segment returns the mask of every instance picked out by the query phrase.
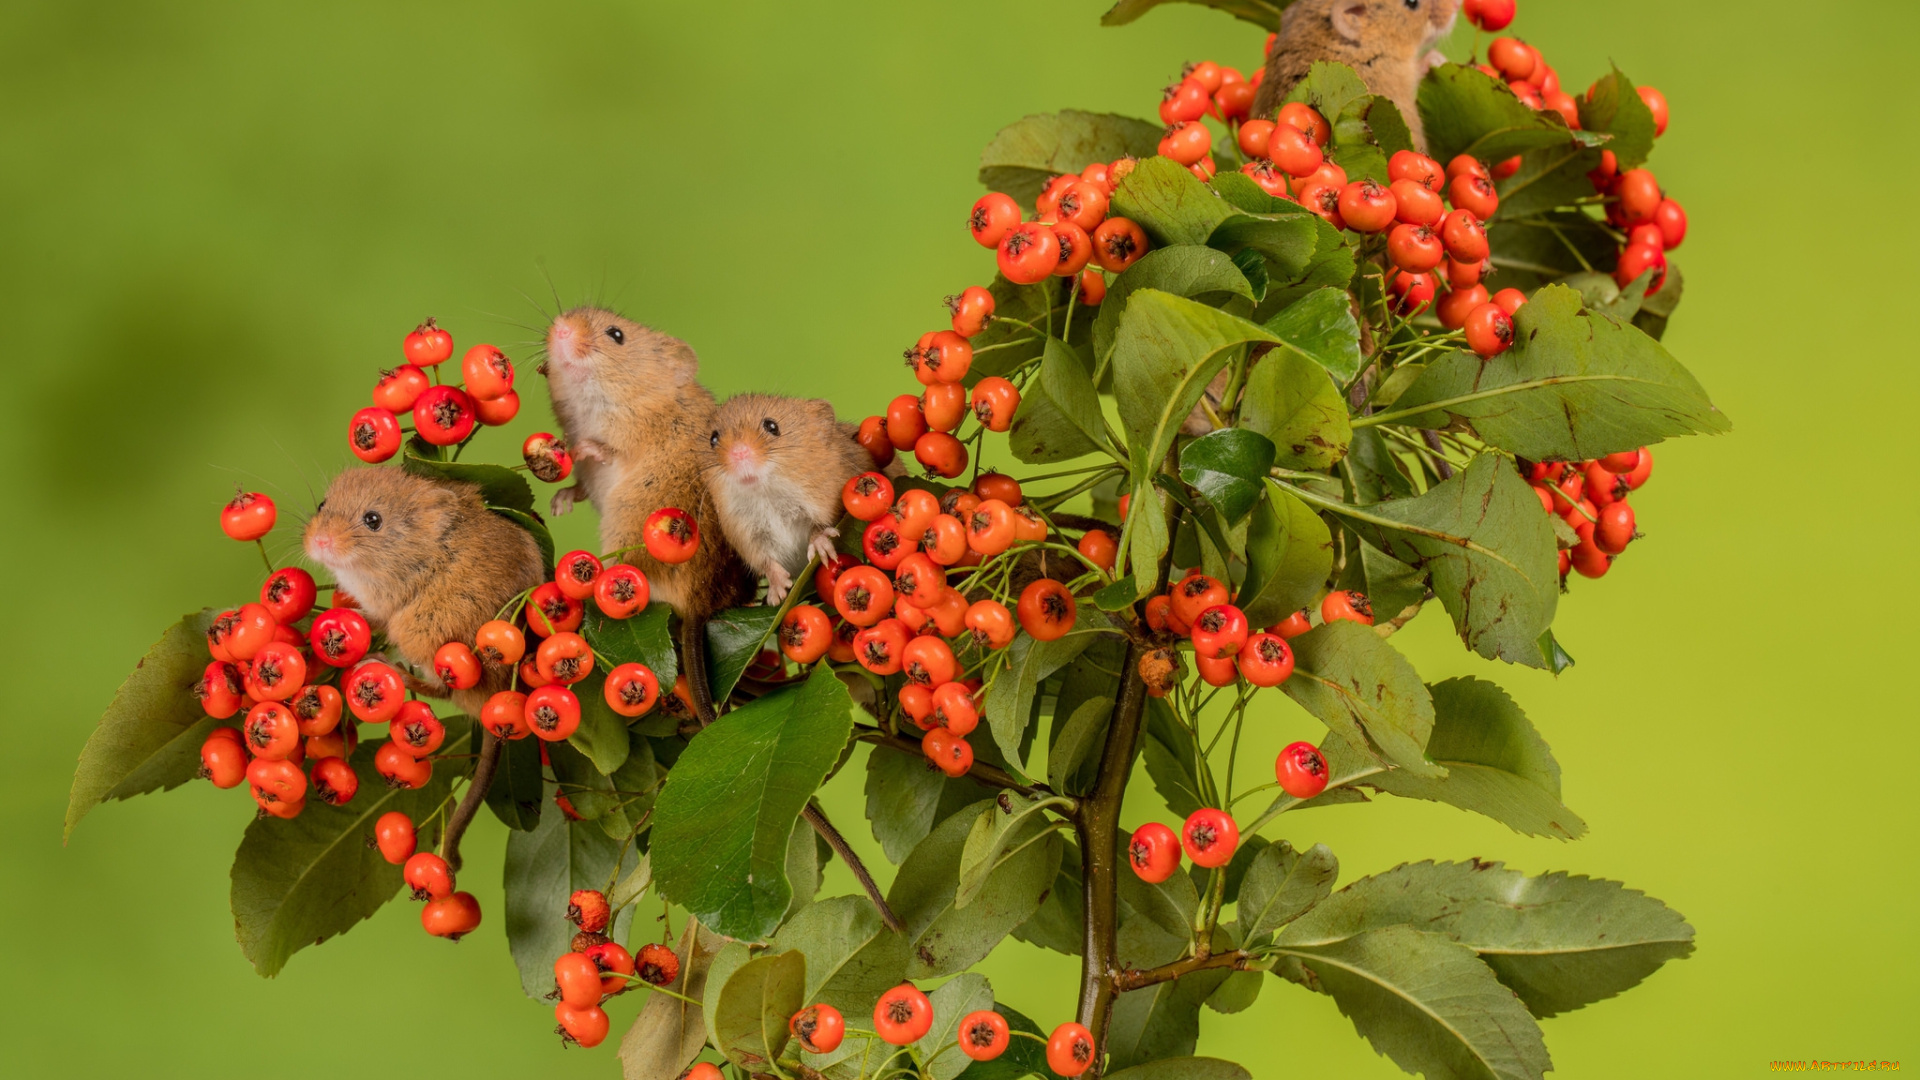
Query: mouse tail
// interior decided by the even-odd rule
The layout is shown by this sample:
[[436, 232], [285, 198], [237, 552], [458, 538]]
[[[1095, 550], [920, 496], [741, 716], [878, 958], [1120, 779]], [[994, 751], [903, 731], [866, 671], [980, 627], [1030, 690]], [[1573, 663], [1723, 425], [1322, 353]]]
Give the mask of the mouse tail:
[[709, 681], [706, 648], [706, 619], [688, 617], [681, 621], [680, 662], [688, 680], [688, 688], [694, 703], [696, 717], [703, 728], [717, 718]]

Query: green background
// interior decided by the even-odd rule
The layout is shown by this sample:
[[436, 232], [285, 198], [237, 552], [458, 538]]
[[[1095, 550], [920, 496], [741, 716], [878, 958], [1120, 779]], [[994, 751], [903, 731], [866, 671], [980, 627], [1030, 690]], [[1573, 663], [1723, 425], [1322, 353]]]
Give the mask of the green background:
[[[12, 669], [0, 770], [0, 1045], [13, 1075], [615, 1075], [613, 1049], [560, 1053], [547, 1009], [521, 997], [498, 925], [501, 826], [486, 817], [473, 835], [468, 878], [491, 920], [457, 948], [423, 936], [405, 903], [261, 981], [235, 949], [226, 902], [228, 863], [251, 803], [203, 785], [98, 809], [62, 849], [61, 818], [75, 755], [131, 663], [179, 613], [252, 591], [259, 560], [215, 530], [215, 511], [236, 484], [273, 493], [291, 515], [345, 462], [344, 422], [417, 319], [435, 313], [463, 345], [490, 339], [523, 356], [546, 307], [597, 296], [696, 344], [710, 386], [826, 395], [855, 416], [903, 389], [898, 349], [943, 321], [940, 297], [991, 275], [992, 260], [961, 232], [979, 149], [1003, 122], [1068, 106], [1151, 115], [1157, 88], [1189, 58], [1250, 65], [1262, 35], [1220, 14], [1177, 4], [1121, 30], [1095, 25], [1105, 0], [723, 4], [13, 3], [0, 8], [0, 296], [5, 296], [6, 610], [0, 646]], [[1554, 746], [1591, 837], [1568, 846], [1435, 805], [1395, 801], [1288, 816], [1272, 836], [1332, 845], [1348, 879], [1408, 860], [1485, 858], [1620, 878], [1673, 904], [1699, 928], [1699, 951], [1626, 996], [1544, 1023], [1562, 1077], [1751, 1075], [1778, 1058], [1916, 1059], [1915, 798], [1902, 788], [1920, 748], [1911, 693], [1914, 507], [1902, 448], [1913, 402], [1910, 179], [1919, 160], [1911, 59], [1920, 7], [1889, 2], [1698, 4], [1524, 0], [1518, 26], [1577, 89], [1612, 61], [1668, 94], [1675, 119], [1652, 164], [1693, 218], [1683, 262], [1690, 291], [1667, 340], [1737, 423], [1733, 436], [1668, 445], [1637, 507], [1646, 537], [1603, 583], [1576, 582], [1555, 629], [1580, 664], [1559, 680], [1466, 656], [1432, 615], [1398, 639], [1429, 679], [1476, 672], [1510, 686]], [[1245, 1061], [1256, 1075], [1396, 1076], [1325, 999], [1273, 980], [1249, 1012], [1203, 1018], [1202, 1051]], [[1071, 1011], [1073, 964], [1010, 942], [985, 965], [1006, 1000], [1050, 1026]], [[1254, 762], [1315, 725], [1277, 701], [1261, 718]], [[475, 448], [498, 460], [549, 417], [536, 377], [521, 421]], [[855, 787], [828, 804], [864, 840]], [[561, 545], [589, 543], [591, 516], [563, 520]], [[616, 1034], [638, 1007], [637, 994], [614, 1006]]]

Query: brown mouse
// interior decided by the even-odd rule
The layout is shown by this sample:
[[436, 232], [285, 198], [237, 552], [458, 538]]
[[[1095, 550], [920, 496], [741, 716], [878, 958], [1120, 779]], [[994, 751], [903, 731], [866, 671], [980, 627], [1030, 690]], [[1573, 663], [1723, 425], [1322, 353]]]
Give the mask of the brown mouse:
[[[360, 467], [337, 474], [303, 531], [306, 555], [331, 572], [338, 587], [352, 594], [373, 627], [384, 632], [392, 649], [411, 666], [422, 689], [440, 696], [448, 692], [433, 672], [433, 653], [449, 641], [472, 643], [476, 631], [515, 595], [547, 579], [543, 556], [531, 533], [486, 508], [475, 485], [423, 478], [395, 468]], [[510, 669], [488, 664], [479, 686], [450, 692], [454, 702], [469, 716], [477, 716], [490, 694], [508, 687]]]
[[732, 396], [716, 412], [710, 434], [706, 479], [727, 538], [750, 569], [768, 580], [767, 604], [780, 604], [813, 555], [830, 560], [835, 552], [836, 524], [843, 516], [842, 491], [848, 480], [873, 466], [871, 455], [854, 440], [856, 429], [839, 421], [829, 401], [751, 393]]
[[[547, 331], [545, 368], [554, 409], [576, 457], [577, 482], [553, 496], [552, 511], [562, 515], [580, 498], [599, 508], [601, 548], [646, 573], [655, 598], [671, 605], [683, 620], [683, 655], [702, 715], [711, 714], [704, 679], [704, 625], [712, 614], [751, 598], [752, 582], [729, 542], [704, 479], [716, 402], [697, 379], [698, 359], [687, 343], [601, 308], [581, 307], [559, 314]], [[674, 506], [694, 516], [701, 535], [698, 550], [688, 562], [669, 566], [650, 557], [642, 544], [643, 524], [656, 510]]]
[[1283, 12], [1280, 28], [1251, 111], [1254, 116], [1273, 118], [1283, 100], [1316, 61], [1338, 62], [1352, 68], [1371, 91], [1393, 101], [1408, 126], [1415, 148], [1425, 152], [1424, 128], [1417, 106], [1417, 88], [1429, 69], [1445, 59], [1430, 50], [1452, 30], [1460, 0], [1297, 0]]

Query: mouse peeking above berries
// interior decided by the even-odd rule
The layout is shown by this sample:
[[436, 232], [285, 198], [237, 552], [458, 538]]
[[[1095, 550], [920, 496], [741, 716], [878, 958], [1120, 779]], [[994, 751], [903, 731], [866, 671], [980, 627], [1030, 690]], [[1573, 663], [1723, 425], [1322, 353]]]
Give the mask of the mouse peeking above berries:
[[1415, 148], [1425, 152], [1424, 128], [1417, 106], [1417, 88], [1428, 71], [1446, 60], [1432, 48], [1452, 31], [1460, 0], [1298, 0], [1286, 9], [1250, 114], [1271, 120], [1287, 95], [1317, 61], [1335, 62], [1351, 67], [1372, 92], [1392, 100], [1408, 126]]

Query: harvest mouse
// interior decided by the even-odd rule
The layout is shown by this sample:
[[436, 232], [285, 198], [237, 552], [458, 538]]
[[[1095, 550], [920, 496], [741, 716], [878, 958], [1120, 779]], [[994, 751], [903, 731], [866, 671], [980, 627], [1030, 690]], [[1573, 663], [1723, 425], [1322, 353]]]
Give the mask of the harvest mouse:
[[836, 524], [842, 516], [842, 490], [849, 479], [873, 466], [872, 458], [826, 401], [750, 393], [733, 396], [718, 409], [711, 427], [706, 477], [725, 534], [749, 567], [768, 580], [767, 604], [780, 604], [813, 554], [826, 561], [835, 555]]
[[1271, 118], [1287, 95], [1317, 61], [1337, 62], [1351, 67], [1372, 92], [1392, 100], [1408, 126], [1415, 148], [1425, 151], [1424, 127], [1417, 107], [1417, 88], [1429, 69], [1445, 60], [1431, 49], [1452, 30], [1460, 0], [1297, 0], [1282, 13], [1280, 29], [1252, 108], [1252, 115]]
[[[591, 500], [599, 510], [601, 548], [646, 573], [656, 598], [672, 606], [682, 619], [683, 656], [701, 713], [711, 714], [704, 677], [704, 626], [711, 614], [751, 598], [751, 580], [729, 542], [703, 478], [716, 400], [697, 380], [697, 356], [686, 343], [602, 308], [580, 307], [560, 314], [548, 329], [546, 371], [554, 409], [576, 454], [578, 482], [554, 495], [552, 511], [562, 515], [579, 499]], [[676, 507], [695, 517], [701, 538], [692, 559], [674, 566], [654, 560], [643, 547], [643, 524], [657, 509]]]
[[[433, 653], [448, 641], [472, 642], [477, 629], [513, 597], [547, 578], [542, 551], [529, 532], [486, 508], [475, 485], [429, 479], [394, 468], [352, 468], [336, 475], [304, 529], [305, 553], [333, 574], [338, 587], [353, 594], [372, 626], [384, 631], [391, 646], [415, 669], [417, 679], [436, 694], [446, 692], [433, 672]], [[450, 694], [466, 714], [477, 717], [490, 694], [507, 687], [511, 670], [487, 664], [480, 685]]]

